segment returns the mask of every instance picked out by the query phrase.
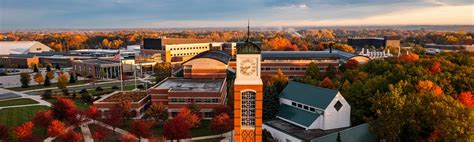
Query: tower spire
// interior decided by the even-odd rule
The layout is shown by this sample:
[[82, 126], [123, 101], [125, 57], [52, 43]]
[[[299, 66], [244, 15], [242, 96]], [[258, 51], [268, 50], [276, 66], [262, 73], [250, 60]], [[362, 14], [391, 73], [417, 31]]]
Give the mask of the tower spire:
[[249, 22], [249, 18], [248, 20], [247, 33], [247, 42], [249, 42], [250, 34], [250, 29]]

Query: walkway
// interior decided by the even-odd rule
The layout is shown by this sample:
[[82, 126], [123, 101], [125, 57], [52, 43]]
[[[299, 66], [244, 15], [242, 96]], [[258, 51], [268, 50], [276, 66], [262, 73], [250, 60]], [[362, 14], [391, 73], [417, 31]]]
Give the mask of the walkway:
[[8, 106], [0, 107], [0, 109], [9, 108], [21, 107], [32, 106], [44, 105], [45, 106], [51, 107], [51, 103], [48, 102], [44, 100], [42, 100], [40, 96], [33, 96], [29, 95], [19, 92], [9, 90], [1, 88], [0, 87], [0, 92], [1, 94], [6, 93], [14, 93], [20, 96], [22, 97], [20, 97], [9, 99], [5, 99], [8, 100], [23, 98], [29, 98], [38, 102], [37, 104], [20, 105], [10, 106]]

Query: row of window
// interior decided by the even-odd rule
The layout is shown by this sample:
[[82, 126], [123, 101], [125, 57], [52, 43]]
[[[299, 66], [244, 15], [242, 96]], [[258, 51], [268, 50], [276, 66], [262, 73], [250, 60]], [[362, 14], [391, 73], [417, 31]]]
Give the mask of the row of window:
[[302, 109], [312, 112], [317, 113], [319, 112], [317, 112], [315, 107], [313, 107], [303, 104], [295, 102], [292, 102], [292, 106], [297, 107], [301, 109]]
[[206, 49], [209, 47], [205, 46], [200, 46], [202, 47], [186, 47], [174, 48], [170, 48], [170, 50], [185, 50], [200, 49]]
[[[202, 113], [205, 119], [206, 118], [210, 118], [214, 116], [214, 113], [212, 112], [204, 112]], [[176, 117], [178, 113], [179, 112], [171, 112], [171, 116], [174, 117]]]
[[192, 53], [183, 53], [175, 54], [171, 54], [171, 56], [183, 56], [192, 55], [196, 55], [200, 53], [201, 52], [196, 52]]
[[217, 98], [172, 98], [171, 97], [170, 102], [175, 103], [194, 103], [192, 102], [197, 103], [219, 103], [219, 99]]
[[[308, 68], [306, 67], [262, 67], [261, 70], [263, 71], [267, 70], [269, 71], [273, 70], [277, 70], [279, 69], [283, 71], [287, 70], [294, 71], [304, 71]], [[326, 67], [324, 66], [320, 66], [319, 69], [321, 71], [325, 71], [326, 69]]]

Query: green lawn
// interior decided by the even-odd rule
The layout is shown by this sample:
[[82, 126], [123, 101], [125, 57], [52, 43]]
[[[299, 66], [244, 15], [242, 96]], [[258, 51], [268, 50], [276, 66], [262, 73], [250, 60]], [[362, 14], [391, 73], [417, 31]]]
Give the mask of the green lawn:
[[[192, 135], [192, 137], [196, 137], [212, 135], [220, 134], [219, 132], [213, 131], [209, 128], [210, 122], [210, 120], [201, 120], [201, 122], [198, 128], [194, 128], [190, 129], [190, 131]], [[153, 127], [152, 130], [152, 134], [156, 136], [164, 136], [162, 135], [163, 129], [163, 127]], [[130, 128], [131, 120], [126, 120], [122, 123], [124, 124], [121, 128], [125, 130], [130, 131]]]
[[36, 104], [40, 102], [38, 102], [28, 98], [20, 98], [18, 99], [8, 100], [4, 101], [0, 101], [0, 107], [7, 106], [23, 105], [32, 104]]
[[[38, 89], [46, 88], [57, 87], [57, 83], [51, 83], [51, 85], [49, 86], [38, 85], [30, 86], [27, 88], [18, 87], [10, 88], [5, 88], [7, 89], [15, 91], [24, 91]], [[90, 81], [84, 80], [79, 80], [77, 81], [75, 82], [77, 83], [69, 83], [68, 86], [72, 85], [76, 85], [85, 84], [89, 82]]]
[[[27, 107], [22, 107], [12, 108], [0, 109], [0, 125], [4, 125], [8, 127], [11, 130], [20, 125], [28, 121], [31, 121], [34, 117], [37, 111], [44, 111], [50, 109], [49, 107], [45, 106], [29, 106]], [[35, 127], [33, 131], [35, 136], [35, 137], [44, 138], [46, 137], [45, 133], [45, 129], [41, 127]], [[11, 133], [11, 137], [14, 142], [16, 140]]]

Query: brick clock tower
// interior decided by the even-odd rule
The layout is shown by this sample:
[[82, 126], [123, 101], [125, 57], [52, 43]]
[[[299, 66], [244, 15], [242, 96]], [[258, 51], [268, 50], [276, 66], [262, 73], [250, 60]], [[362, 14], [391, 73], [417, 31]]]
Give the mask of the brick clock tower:
[[261, 50], [256, 44], [252, 43], [248, 40], [243, 44], [237, 48], [236, 63], [236, 78], [234, 84], [234, 138], [235, 142], [262, 142], [262, 116], [263, 84], [261, 78], [261, 71], [260, 73], [261, 65]]

